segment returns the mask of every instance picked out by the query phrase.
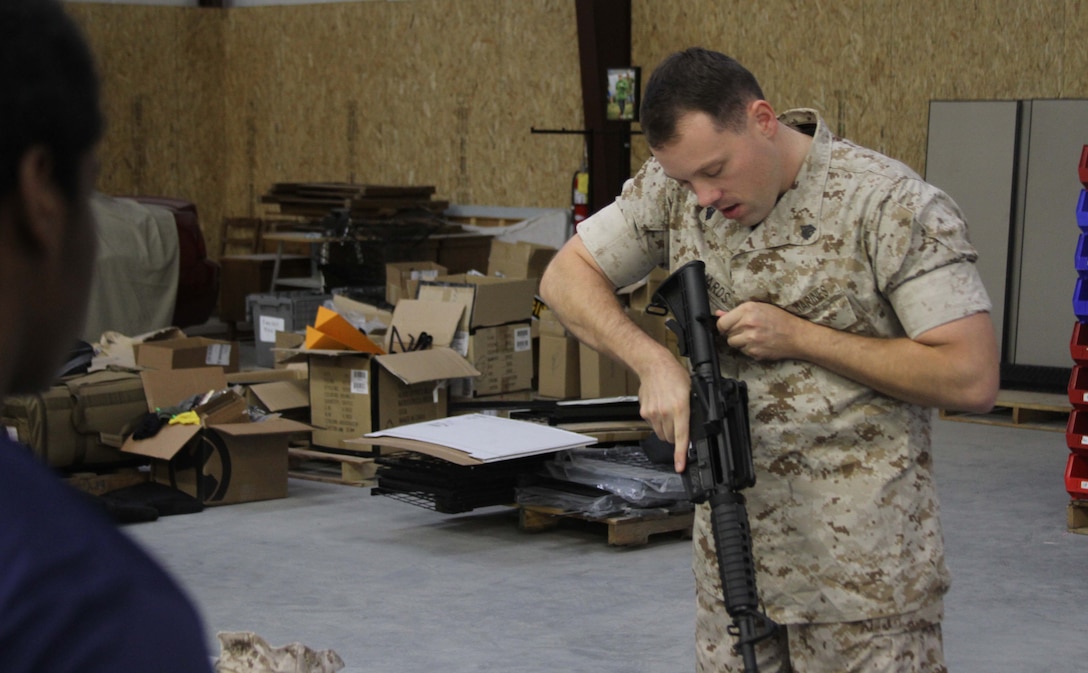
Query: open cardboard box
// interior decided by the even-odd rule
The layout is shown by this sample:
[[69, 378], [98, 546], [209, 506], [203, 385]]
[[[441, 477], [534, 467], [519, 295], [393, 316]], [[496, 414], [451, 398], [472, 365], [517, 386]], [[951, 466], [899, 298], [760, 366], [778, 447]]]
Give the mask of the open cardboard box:
[[505, 393], [532, 388], [533, 356], [530, 321], [533, 313], [537, 279], [516, 279], [469, 275], [442, 276], [434, 281], [421, 282], [419, 292], [420, 300], [436, 300], [465, 306], [452, 347], [464, 356], [481, 374], [477, 379], [458, 381], [453, 394], [464, 398]]
[[[154, 436], [140, 441], [129, 437], [122, 446], [121, 451], [151, 458], [151, 480], [169, 485], [196, 498], [206, 505], [220, 505], [287, 497], [287, 445], [290, 435], [310, 431], [309, 425], [282, 418], [271, 418], [253, 423], [246, 414], [247, 404], [243, 397], [229, 391], [210, 403], [196, 409], [201, 419], [201, 425], [166, 425]], [[174, 406], [195, 394], [227, 388], [226, 376], [220, 367], [141, 371], [149, 411]]]
[[[479, 376], [479, 371], [449, 346], [463, 311], [461, 304], [415, 300], [401, 300], [397, 305], [385, 338], [385, 354], [369, 353], [347, 350], [296, 349], [290, 359], [304, 358], [309, 362], [311, 422], [314, 428], [312, 442], [318, 446], [341, 449], [343, 440], [360, 436], [370, 431], [447, 416], [448, 405], [447, 379]], [[431, 347], [403, 352], [412, 344], [417, 344], [424, 332], [431, 337]]]
[[309, 412], [308, 373], [306, 363], [295, 363], [279, 369], [260, 369], [228, 374], [226, 378], [228, 385], [244, 385], [247, 403], [252, 406], [257, 406], [270, 413], [278, 414], [302, 422], [309, 422]]

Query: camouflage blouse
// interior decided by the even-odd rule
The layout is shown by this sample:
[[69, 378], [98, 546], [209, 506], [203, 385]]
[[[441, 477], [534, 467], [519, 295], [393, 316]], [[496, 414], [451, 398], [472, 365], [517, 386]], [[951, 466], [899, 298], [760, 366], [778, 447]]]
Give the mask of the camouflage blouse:
[[[779, 120], [815, 137], [795, 182], [763, 222], [750, 229], [699, 206], [694, 195], [669, 178], [653, 158], [626, 185], [615, 203], [580, 225], [579, 236], [617, 287], [638, 280], [657, 264], [672, 270], [695, 258], [706, 262], [712, 309], [729, 310], [745, 301], [765, 301], [821, 325], [872, 337], [915, 337], [934, 327], [992, 308], [974, 265], [977, 255], [969, 241], [963, 216], [953, 201], [903, 164], [832, 135], [814, 110], [791, 110]], [[813, 364], [794, 360], [759, 363], [725, 346], [721, 341], [722, 374], [748, 382], [757, 484], [747, 491], [759, 588], [769, 616], [781, 623], [851, 621], [913, 611], [933, 604], [948, 588], [930, 444], [931, 410], [891, 398]], [[709, 569], [714, 545], [696, 542], [696, 581], [717, 581]]]

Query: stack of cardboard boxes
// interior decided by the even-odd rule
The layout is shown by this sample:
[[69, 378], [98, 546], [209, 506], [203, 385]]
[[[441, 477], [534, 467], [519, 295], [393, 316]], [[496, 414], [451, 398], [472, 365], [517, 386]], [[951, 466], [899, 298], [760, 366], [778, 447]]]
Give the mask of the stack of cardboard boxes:
[[[487, 274], [447, 274], [442, 266], [425, 261], [387, 265], [387, 297], [394, 308], [390, 312], [334, 295], [327, 306], [316, 307], [304, 330], [276, 331], [273, 368], [240, 372], [238, 343], [185, 335], [176, 329], [135, 343], [114, 369], [66, 379], [45, 394], [6, 399], [1, 422], [51, 464], [61, 468], [86, 467], [138, 458], [150, 465], [149, 478], [176, 486], [210, 505], [286, 496], [288, 442], [307, 438], [316, 449], [350, 450], [346, 443], [371, 431], [448, 416], [450, 400], [587, 399], [637, 394], [637, 379], [621, 365], [579, 344], [536, 298], [541, 274], [556, 250], [542, 245], [493, 241]], [[139, 418], [207, 391], [218, 391], [213, 400], [197, 408], [197, 425], [168, 425], [152, 438], [136, 440], [129, 435]], [[638, 325], [675, 349], [676, 338], [664, 326], [664, 319], [644, 312], [665, 272], [658, 272], [618, 295]], [[246, 409], [256, 406], [272, 417], [255, 423]]]
[[[551, 311], [544, 307], [538, 313], [540, 335], [539, 352], [539, 376], [538, 391], [541, 396], [562, 399], [578, 398], [591, 399], [638, 395], [639, 381], [634, 372], [618, 362], [578, 342], [562, 325]], [[643, 280], [620, 290], [617, 298], [632, 320], [658, 341], [666, 344], [679, 359], [677, 337], [665, 325], [665, 317], [645, 312], [654, 293], [667, 274], [663, 269], [656, 269]]]
[[418, 299], [452, 304], [463, 307], [452, 346], [468, 360], [480, 373], [478, 377], [461, 379], [453, 384], [453, 395], [462, 399], [531, 391], [533, 378], [532, 333], [531, 322], [536, 280], [463, 275], [445, 276], [420, 283]]
[[[385, 345], [365, 352], [357, 350], [300, 348], [291, 359], [307, 362], [309, 371], [309, 392], [313, 445], [342, 450], [344, 440], [356, 438], [370, 431], [447, 416], [448, 393], [446, 382], [451, 379], [474, 376], [479, 373], [459, 354], [449, 347], [463, 309], [458, 305], [402, 299], [394, 310], [391, 324], [385, 335]], [[417, 347], [421, 340], [431, 346], [426, 348]]]
[[[6, 398], [1, 422], [16, 439], [30, 445], [49, 465], [68, 473], [146, 465], [141, 478], [167, 484], [210, 506], [287, 496], [287, 444], [290, 438], [308, 435], [309, 424], [285, 416], [303, 412], [306, 402], [298, 399], [305, 372], [290, 370], [239, 373], [238, 343], [202, 337], [187, 337], [178, 330], [165, 330], [111, 345], [103, 361], [110, 363], [108, 369], [67, 377], [42, 394]], [[194, 396], [213, 393], [215, 399], [194, 408], [196, 423], [165, 425], [145, 439], [135, 439], [132, 432], [161, 410], [173, 407]], [[261, 407], [260, 415], [250, 415], [251, 407]]]

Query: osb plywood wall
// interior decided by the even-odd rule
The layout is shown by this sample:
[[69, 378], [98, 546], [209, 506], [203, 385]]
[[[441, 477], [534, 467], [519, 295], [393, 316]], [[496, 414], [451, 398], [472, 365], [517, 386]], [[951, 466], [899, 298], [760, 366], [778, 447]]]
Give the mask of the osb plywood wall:
[[[223, 217], [266, 214], [258, 199], [275, 181], [347, 181], [380, 184], [434, 184], [437, 198], [463, 204], [565, 208], [570, 199], [570, 176], [582, 158], [582, 141], [576, 136], [533, 135], [530, 128], [582, 128], [582, 119], [574, 0], [404, 0], [215, 10], [211, 9], [72, 4], [69, 8], [86, 29], [101, 62], [110, 127], [103, 148], [102, 190], [112, 193], [156, 193], [183, 196], [198, 202], [213, 255]], [[764, 0], [758, 4], [739, 0], [632, 1], [633, 64], [643, 66], [644, 77], [670, 51], [697, 44], [728, 52], [754, 71], [777, 110], [802, 105], [818, 109], [837, 132], [924, 169], [928, 103], [932, 99], [1088, 98], [1088, 53], [1079, 42], [1088, 31], [1088, 13], [1077, 0], [904, 1], [900, 0]], [[633, 144], [634, 169], [649, 155], [638, 137]]]
[[435, 185], [435, 198], [461, 204], [525, 207], [565, 207], [570, 202], [570, 181], [582, 158], [581, 137], [531, 134], [531, 128], [581, 128], [581, 98], [574, 3], [570, 0], [413, 0], [247, 8], [223, 10], [76, 4], [68, 6], [84, 26], [99, 57], [111, 125], [103, 147], [102, 190], [112, 194], [151, 193], [180, 195], [197, 202], [212, 254], [216, 252], [222, 218], [275, 212], [258, 200], [276, 181], [332, 181], [402, 185]]
[[633, 63], [644, 65], [644, 73], [669, 53], [695, 44], [730, 53], [755, 73], [774, 108], [811, 107], [821, 111], [835, 132], [900, 159], [924, 174], [929, 100], [968, 100], [1088, 97], [1088, 51], [1081, 45], [1088, 26], [1088, 10], [1079, 0], [845, 0], [763, 0], [759, 2], [699, 0], [677, 3], [633, 0]]
[[436, 198], [462, 204], [559, 207], [569, 202], [569, 182], [581, 156], [580, 138], [553, 139], [531, 134], [533, 126], [578, 125], [582, 116], [574, 4], [569, 0], [434, 0], [411, 2], [368, 2], [236, 10], [229, 13], [227, 70], [228, 203], [233, 207], [252, 205], [252, 195], [276, 181], [335, 180], [378, 184], [436, 185]]
[[194, 200], [203, 214], [207, 210], [216, 216], [202, 219], [212, 241], [218, 236], [218, 227], [210, 226], [224, 210], [220, 185], [225, 174], [226, 156], [223, 152], [225, 98], [223, 92], [224, 37], [222, 16], [214, 12], [185, 11], [168, 7], [70, 4], [67, 8], [83, 26], [95, 52], [102, 78], [103, 102], [107, 119], [106, 136], [101, 148], [102, 171], [99, 188], [110, 194], [139, 194], [177, 196]]

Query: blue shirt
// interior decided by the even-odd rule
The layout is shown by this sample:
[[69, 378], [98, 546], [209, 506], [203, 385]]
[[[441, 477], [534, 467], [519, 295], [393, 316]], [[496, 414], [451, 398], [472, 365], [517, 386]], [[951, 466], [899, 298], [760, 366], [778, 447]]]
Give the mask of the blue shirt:
[[203, 626], [196, 610], [175, 581], [86, 497], [62, 482], [24, 446], [12, 441], [0, 431], [0, 671], [7, 673], [149, 673], [211, 673], [211, 659], [206, 648]]

